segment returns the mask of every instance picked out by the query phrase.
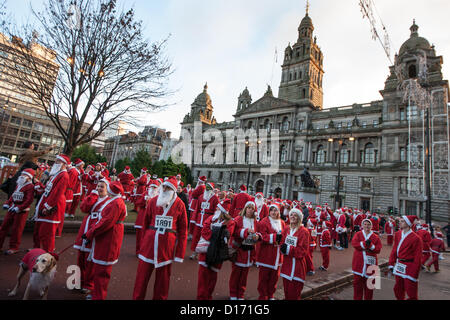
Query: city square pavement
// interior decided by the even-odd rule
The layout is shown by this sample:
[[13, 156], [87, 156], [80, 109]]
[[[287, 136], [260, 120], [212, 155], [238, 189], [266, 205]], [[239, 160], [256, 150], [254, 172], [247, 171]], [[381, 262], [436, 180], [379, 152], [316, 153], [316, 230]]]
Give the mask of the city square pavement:
[[[112, 300], [131, 300], [136, 274], [138, 260], [135, 254], [135, 233], [127, 233], [125, 235], [118, 263], [113, 266], [107, 299]], [[191, 254], [190, 241], [188, 241], [185, 259], [183, 263], [173, 263], [169, 295], [170, 300], [192, 300], [196, 298], [198, 267], [197, 261], [193, 261], [188, 258]], [[8, 293], [14, 286], [19, 262], [24, 255], [26, 249], [32, 247], [32, 233], [28, 231], [24, 233], [20, 252], [11, 256], [0, 255], [0, 300], [21, 299], [25, 290], [28, 276], [24, 280], [16, 297], [8, 297]], [[71, 274], [67, 272], [69, 266], [76, 264], [77, 251], [72, 248], [63, 253], [58, 261], [57, 274], [48, 294], [48, 300], [77, 300], [84, 299], [83, 295], [76, 291], [67, 289], [66, 282]], [[445, 260], [441, 261], [442, 270], [440, 274], [421, 273], [419, 289], [419, 296], [427, 299], [431, 298], [446, 299], [450, 298], [450, 256]], [[344, 251], [331, 250], [330, 266], [327, 272], [318, 270], [317, 269], [321, 264], [321, 255], [317, 248], [314, 254], [314, 264], [316, 268], [316, 274], [312, 276], [307, 276], [305, 287], [310, 286], [314, 283], [323, 283], [350, 269], [353, 251], [350, 247]], [[213, 298], [219, 300], [225, 300], [229, 298], [228, 287], [228, 282], [231, 271], [231, 262], [225, 262], [219, 274], [216, 288], [214, 292]], [[252, 267], [249, 273], [245, 298], [249, 300], [257, 299], [258, 268]], [[393, 284], [392, 280], [382, 279], [381, 291], [376, 291], [374, 299], [394, 299], [392, 288]], [[62, 237], [56, 239], [56, 252], [60, 251], [75, 241], [76, 233], [64, 231]], [[313, 298], [315, 299], [352, 299], [352, 287]], [[387, 259], [392, 248], [386, 245], [386, 239], [382, 235], [383, 248], [378, 258]], [[146, 298], [151, 299], [153, 295], [154, 274], [150, 280]], [[280, 279], [275, 297], [280, 300], [284, 297], [283, 292], [282, 280]], [[6, 247], [8, 239], [7, 237], [4, 247]], [[436, 290], [431, 290], [432, 286]]]

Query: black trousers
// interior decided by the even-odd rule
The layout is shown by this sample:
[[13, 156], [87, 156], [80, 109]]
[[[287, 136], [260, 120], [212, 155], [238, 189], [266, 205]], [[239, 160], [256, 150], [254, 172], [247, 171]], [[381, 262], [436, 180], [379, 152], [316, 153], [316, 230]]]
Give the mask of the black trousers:
[[340, 246], [343, 248], [348, 248], [348, 239], [347, 232], [342, 232], [344, 233], [340, 233], [339, 236]]

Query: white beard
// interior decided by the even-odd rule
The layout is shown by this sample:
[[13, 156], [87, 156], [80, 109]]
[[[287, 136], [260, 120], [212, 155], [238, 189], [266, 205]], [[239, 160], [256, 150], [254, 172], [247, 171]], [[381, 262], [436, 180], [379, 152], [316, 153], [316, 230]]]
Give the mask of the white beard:
[[222, 212], [219, 208], [217, 208], [212, 219], [212, 221], [216, 221], [220, 216]]
[[269, 219], [272, 227], [275, 231], [280, 232], [281, 230], [282, 225], [281, 224], [281, 220], [279, 219], [273, 219], [273, 218], [269, 216]]
[[264, 199], [262, 198], [255, 198], [255, 203], [258, 209], [259, 212], [259, 208], [261, 208], [264, 203]]
[[204, 196], [204, 200], [209, 200], [214, 194], [213, 190], [206, 190], [204, 193], [203, 198]]
[[175, 192], [172, 190], [171, 190], [164, 192], [164, 191], [159, 194], [158, 196], [156, 205], [160, 207], [164, 207], [169, 204], [169, 202], [173, 199]]
[[16, 183], [17, 187], [17, 190], [20, 190], [21, 187], [27, 183], [27, 178], [26, 178], [23, 176], [19, 176], [19, 178], [18, 178]]
[[54, 176], [55, 175], [61, 170], [62, 164], [54, 164], [51, 169], [50, 173], [49, 174], [50, 176]]

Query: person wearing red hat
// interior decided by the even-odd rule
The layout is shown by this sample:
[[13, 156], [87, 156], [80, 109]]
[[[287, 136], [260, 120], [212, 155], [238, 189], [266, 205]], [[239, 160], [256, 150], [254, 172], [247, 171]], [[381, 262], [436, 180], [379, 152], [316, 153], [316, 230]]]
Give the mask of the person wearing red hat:
[[217, 205], [219, 204], [219, 199], [214, 192], [214, 184], [211, 182], [207, 182], [205, 192], [198, 198], [197, 209], [195, 214], [196, 218], [191, 245], [191, 249], [193, 253], [190, 258], [195, 259], [197, 255], [195, 251], [197, 244], [200, 239], [201, 235], [201, 231], [203, 227], [203, 224], [207, 217], [207, 215], [212, 215], [215, 213]]
[[82, 187], [82, 179], [84, 175], [84, 169], [83, 171], [84, 163], [81, 159], [76, 159], [74, 163], [74, 167], [73, 168], [76, 172], [77, 177], [76, 182], [73, 188], [73, 199], [72, 203], [69, 208], [66, 208], [67, 216], [68, 217], [74, 218], [75, 212], [81, 199], [82, 193], [83, 192]]
[[86, 169], [83, 174], [81, 181], [82, 187], [82, 195], [80, 201], [82, 201], [85, 196], [89, 195], [90, 191], [93, 190], [91, 184], [90, 175], [94, 174], [93, 173], [93, 167], [92, 165], [88, 165], [86, 168]]
[[422, 241], [422, 269], [426, 268], [425, 267], [425, 264], [431, 256], [430, 244], [432, 240], [430, 231], [428, 229], [428, 225], [426, 224], [422, 224], [420, 229], [416, 230], [417, 236], [418, 234]]
[[332, 228], [332, 226], [331, 222], [327, 221], [323, 221], [322, 224], [322, 233], [319, 239], [319, 247], [321, 252], [322, 258], [322, 264], [319, 268], [319, 270], [326, 271], [327, 271], [329, 264], [330, 259], [330, 255], [329, 251], [332, 245], [330, 229]]
[[137, 256], [140, 249], [140, 245], [142, 238], [142, 236], [145, 230], [142, 230], [143, 226], [143, 221], [145, 214], [145, 210], [150, 200], [155, 197], [159, 194], [160, 181], [156, 180], [150, 180], [147, 190], [144, 197], [144, 205], [140, 207], [135, 223], [134, 227], [136, 232], [136, 254]]
[[396, 227], [395, 220], [391, 217], [389, 217], [387, 222], [385, 225], [385, 233], [387, 237], [387, 245], [392, 246], [393, 242], [395, 227]]
[[258, 290], [259, 296], [259, 300], [273, 300], [276, 289], [276, 286], [280, 276], [280, 270], [283, 260], [283, 256], [280, 251], [280, 246], [282, 235], [282, 233], [286, 226], [284, 222], [280, 217], [280, 209], [278, 205], [274, 204], [270, 206], [269, 215], [260, 221], [257, 227], [258, 232], [261, 234], [261, 241], [259, 249], [257, 252], [256, 263], [259, 269]]
[[0, 228], [0, 249], [2, 249], [5, 238], [11, 228], [11, 232], [9, 246], [9, 250], [5, 251], [5, 254], [13, 254], [18, 252], [20, 247], [21, 239], [31, 205], [34, 199], [34, 186], [32, 182], [35, 172], [33, 169], [29, 168], [23, 170], [17, 180], [15, 189], [10, 198], [5, 203], [2, 208], [8, 211], [7, 212]]
[[41, 197], [36, 206], [35, 214], [33, 218], [36, 222], [34, 226], [33, 240], [34, 242], [34, 248], [40, 248], [45, 250], [50, 253], [54, 251], [55, 247], [55, 239], [57, 226], [61, 221], [61, 217], [64, 215], [66, 203], [65, 198], [65, 192], [68, 184], [69, 178], [66, 167], [70, 162], [69, 157], [63, 154], [57, 156], [50, 172], [50, 178], [46, 184], [44, 192]]
[[132, 182], [134, 178], [133, 174], [132, 174], [129, 166], [125, 166], [125, 167], [124, 171], [118, 174], [118, 181], [122, 184], [126, 198], [129, 202], [131, 196], [131, 192], [133, 188]]
[[261, 221], [266, 217], [269, 215], [269, 210], [267, 204], [264, 203], [264, 199], [263, 194], [264, 193], [258, 192], [255, 197], [254, 201], [256, 206], [256, 215], [257, 221]]
[[232, 270], [229, 282], [230, 300], [243, 300], [246, 287], [249, 269], [253, 264], [256, 257], [255, 244], [261, 239], [261, 235], [257, 230], [257, 226], [258, 222], [255, 215], [256, 207], [254, 201], [248, 201], [244, 206], [239, 215], [234, 219], [236, 224], [232, 238], [232, 248], [236, 249], [236, 258], [232, 265]]
[[107, 162], [102, 162], [104, 163], [101, 163], [102, 170], [101, 172], [103, 177], [107, 179], [108, 180], [110, 180], [109, 175], [109, 170], [107, 168]]
[[218, 204], [215, 212], [213, 216], [209, 216], [205, 221], [201, 234], [201, 238], [203, 243], [203, 250], [195, 248], [199, 251], [198, 258], [199, 269], [198, 274], [197, 300], [212, 300], [212, 295], [217, 282], [218, 273], [222, 267], [222, 263], [208, 265], [206, 257], [207, 255], [207, 251], [214, 234], [218, 232], [218, 228], [222, 228], [225, 227], [228, 232], [225, 232], [228, 236], [224, 239], [226, 244], [231, 245], [231, 235], [233, 234], [235, 226], [235, 222], [229, 213], [229, 209], [231, 205], [231, 201], [227, 198]]
[[[196, 217], [198, 198], [205, 192], [207, 179], [206, 176], [200, 176], [197, 183], [196, 187], [192, 192], [190, 196], [189, 203], [190, 219], [188, 223], [189, 223], [189, 238], [192, 239], [194, 232], [196, 224]], [[193, 254], [193, 259], [195, 256], [195, 254]]]
[[[109, 198], [98, 210], [98, 220], [95, 224], [91, 225], [87, 232], [82, 235], [82, 239], [92, 244], [91, 250], [86, 261], [92, 261], [92, 279], [93, 285], [92, 296], [92, 300], [105, 300], [107, 296], [107, 290], [113, 265], [117, 263], [123, 239], [124, 231], [124, 220], [127, 214], [126, 206], [122, 197], [124, 191], [122, 185], [117, 182], [106, 183], [107, 191]], [[101, 182], [108, 180], [105, 179]]]
[[98, 182], [104, 178], [108, 178], [102, 174], [102, 165], [101, 163], [97, 163], [94, 168], [94, 170], [90, 171], [87, 179], [89, 180], [89, 189], [87, 190], [87, 194], [88, 194], [97, 188], [97, 186]]
[[145, 167], [141, 169], [141, 175], [139, 178], [135, 179], [137, 185], [136, 188], [136, 192], [134, 195], [134, 211], [139, 212], [145, 205], [145, 193], [148, 185], [151, 179], [151, 174], [147, 173], [147, 169]]
[[314, 275], [315, 273], [314, 265], [313, 260], [313, 254], [314, 250], [317, 245], [317, 226], [319, 222], [315, 217], [319, 216], [320, 218], [320, 214], [315, 216], [310, 216], [307, 221], [306, 227], [309, 233], [309, 248], [308, 253], [305, 258], [306, 265], [307, 269], [307, 275]]
[[82, 292], [87, 293], [91, 293], [93, 289], [93, 279], [92, 277], [93, 265], [92, 261], [88, 261], [87, 259], [92, 248], [92, 243], [87, 241], [86, 239], [82, 239], [83, 234], [87, 233], [90, 228], [97, 223], [100, 217], [100, 210], [105, 203], [111, 198], [108, 196], [107, 185], [109, 183], [105, 178], [97, 183], [97, 189], [92, 191], [89, 195], [84, 198], [80, 205], [80, 211], [87, 214], [83, 219], [81, 224], [73, 247], [78, 250], [77, 265], [79, 266], [81, 274], [81, 284]]
[[166, 300], [168, 296], [172, 261], [183, 263], [187, 241], [187, 219], [185, 206], [182, 200], [177, 196], [176, 192], [178, 185], [175, 177], [171, 177], [162, 183], [162, 190], [158, 196], [150, 199], [145, 212], [143, 226], [144, 234], [142, 238], [141, 245], [138, 257], [139, 261], [133, 293], [133, 300], [144, 300], [149, 280], [152, 273], [155, 269], [155, 279], [153, 300]]
[[399, 226], [400, 230], [395, 233], [394, 238], [394, 244], [389, 259], [389, 269], [395, 276], [394, 293], [397, 300], [404, 300], [406, 295], [408, 295], [409, 300], [418, 300], [418, 277], [421, 269], [422, 247], [422, 240], [412, 229], [417, 216], [410, 216], [402, 216], [399, 220]]
[[247, 193], [247, 189], [245, 185], [241, 185], [240, 188], [240, 192], [234, 196], [231, 206], [230, 210], [230, 214], [231, 214], [233, 218], [237, 217], [244, 207], [247, 202], [252, 200], [250, 195]]
[[61, 222], [58, 224], [56, 232], [56, 237], [61, 237], [62, 232], [65, 219], [65, 217], [68, 217], [68, 211], [70, 210], [73, 200], [73, 191], [77, 182], [78, 178], [78, 172], [75, 168], [71, 163], [69, 163], [66, 168], [68, 175], [69, 178], [65, 194], [66, 201], [65, 210], [64, 214], [60, 217]]
[[309, 247], [309, 231], [302, 225], [303, 217], [303, 213], [298, 209], [292, 209], [289, 217], [290, 225], [283, 231], [280, 249], [281, 252], [284, 256], [280, 274], [283, 279], [283, 285], [285, 297], [286, 300], [300, 300], [306, 276], [306, 265], [305, 258], [308, 253]]
[[442, 251], [445, 251], [445, 245], [443, 239], [443, 235], [440, 231], [435, 233], [435, 238], [432, 239], [430, 243], [430, 250], [432, 254], [432, 258], [429, 263], [426, 264], [427, 271], [431, 273], [431, 265], [434, 265], [435, 271], [436, 272], [440, 272], [439, 267], [439, 257]]
[[378, 262], [377, 255], [381, 252], [382, 244], [380, 238], [376, 233], [372, 231], [372, 223], [370, 219], [364, 219], [362, 222], [362, 230], [357, 232], [354, 236], [351, 243], [354, 248], [352, 263], [352, 271], [354, 275], [353, 282], [354, 296], [354, 300], [373, 300], [373, 290], [367, 284], [367, 279], [375, 273], [371, 266], [377, 266]]

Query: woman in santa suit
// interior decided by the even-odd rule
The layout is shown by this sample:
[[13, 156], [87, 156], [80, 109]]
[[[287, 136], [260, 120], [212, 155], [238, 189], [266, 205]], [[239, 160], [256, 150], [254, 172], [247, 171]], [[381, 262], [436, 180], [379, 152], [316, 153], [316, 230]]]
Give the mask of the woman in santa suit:
[[91, 243], [82, 238], [83, 234], [87, 233], [90, 227], [97, 223], [99, 216], [99, 209], [110, 199], [107, 190], [107, 180], [101, 180], [97, 185], [97, 189], [92, 191], [91, 194], [85, 197], [80, 205], [80, 210], [88, 215], [84, 217], [78, 232], [77, 238], [73, 247], [78, 250], [77, 266], [79, 266], [81, 274], [81, 286], [83, 294], [91, 292], [93, 288], [92, 275], [92, 261], [86, 261], [91, 251]]
[[[206, 253], [199, 253], [198, 256], [199, 269], [198, 276], [197, 300], [212, 300], [212, 296], [217, 280], [218, 273], [222, 267], [222, 263], [209, 266], [206, 262]], [[225, 198], [222, 202], [218, 204], [214, 215], [207, 218], [202, 229], [201, 236], [208, 246], [211, 239], [213, 226], [226, 226], [228, 233], [228, 243], [230, 243], [231, 239], [230, 235], [232, 235], [236, 224], [229, 213], [231, 203], [230, 199]]]
[[253, 264], [256, 258], [255, 247], [256, 242], [260, 240], [261, 234], [257, 232], [257, 223], [255, 212], [255, 203], [252, 201], [248, 201], [240, 213], [235, 219], [236, 224], [232, 238], [232, 247], [237, 250], [236, 260], [232, 263], [232, 270], [229, 282], [230, 300], [243, 300], [245, 291], [249, 269]]
[[375, 271], [369, 267], [378, 265], [377, 255], [380, 253], [382, 246], [381, 240], [376, 233], [372, 231], [372, 223], [370, 219], [364, 219], [362, 222], [362, 230], [357, 232], [353, 237], [351, 243], [354, 249], [352, 264], [352, 271], [354, 275], [353, 283], [354, 293], [354, 300], [373, 300], [373, 290], [367, 285], [367, 281], [370, 276], [372, 276]]
[[417, 216], [403, 216], [399, 220], [399, 228], [401, 229], [394, 234], [394, 245], [393, 245], [389, 260], [389, 269], [395, 276], [394, 295], [399, 300], [404, 300], [407, 293], [409, 300], [418, 300], [418, 277], [421, 269], [422, 249], [422, 240], [412, 229]]
[[303, 215], [299, 209], [292, 209], [289, 215], [290, 226], [283, 231], [283, 233], [280, 250], [284, 256], [280, 274], [283, 279], [283, 283], [285, 298], [287, 300], [300, 300], [303, 287], [306, 275], [306, 265], [305, 258], [308, 253], [309, 247], [309, 231], [302, 225]]
[[388, 221], [385, 226], [385, 232], [387, 236], [387, 243], [390, 247], [393, 243], [394, 234], [395, 228], [395, 220], [390, 217]]
[[113, 265], [117, 263], [122, 243], [124, 232], [124, 227], [123, 223], [127, 213], [126, 207], [123, 198], [124, 191], [120, 182], [116, 181], [106, 185], [108, 194], [110, 198], [98, 208], [98, 219], [96, 223], [91, 226], [85, 234], [81, 238], [93, 243], [87, 261], [92, 261], [92, 277], [93, 281], [92, 300], [102, 300], [106, 299], [108, 286]]
[[269, 209], [269, 216], [262, 219], [258, 225], [257, 229], [261, 236], [261, 243], [260, 241], [256, 260], [256, 264], [259, 268], [259, 279], [258, 284], [259, 300], [274, 300], [273, 296], [276, 290], [276, 286], [280, 275], [280, 268], [282, 264], [282, 260], [283, 256], [280, 251], [280, 244], [282, 237], [282, 233], [285, 228], [285, 223], [280, 217], [280, 209], [278, 205], [272, 204]]

